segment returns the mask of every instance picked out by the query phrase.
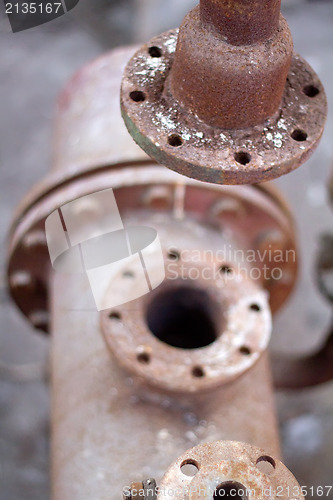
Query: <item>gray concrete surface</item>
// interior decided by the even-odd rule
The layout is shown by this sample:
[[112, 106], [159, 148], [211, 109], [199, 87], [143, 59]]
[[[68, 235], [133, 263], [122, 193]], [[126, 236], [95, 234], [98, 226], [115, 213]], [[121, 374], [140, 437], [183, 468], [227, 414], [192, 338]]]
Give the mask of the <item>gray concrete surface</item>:
[[[162, 2], [150, 0], [125, 1], [81, 0], [79, 6], [66, 16], [40, 27], [13, 35], [5, 18], [0, 17], [0, 78], [1, 100], [0, 139], [1, 191], [0, 204], [1, 214], [0, 225], [1, 253], [0, 270], [0, 500], [44, 500], [49, 498], [48, 455], [49, 429], [49, 389], [46, 378], [49, 341], [33, 331], [10, 302], [6, 292], [4, 272], [5, 266], [5, 241], [13, 210], [26, 192], [49, 170], [51, 154], [52, 118], [57, 94], [74, 71], [106, 49], [124, 43], [141, 40], [164, 29], [177, 25], [191, 0], [182, 2], [180, 13], [177, 2]], [[293, 209], [298, 229], [301, 255], [301, 272], [297, 287], [291, 301], [275, 319], [272, 348], [277, 351], [307, 352], [319, 344], [332, 319], [331, 310], [317, 291], [314, 280], [314, 261], [318, 250], [320, 234], [325, 231], [333, 232], [333, 217], [327, 201], [326, 185], [333, 163], [333, 29], [333, 7], [332, 2], [287, 0], [285, 4], [285, 12], [293, 32], [296, 50], [308, 59], [320, 75], [326, 87], [330, 103], [330, 114], [324, 138], [315, 156], [304, 166], [294, 173], [275, 182], [285, 194]], [[277, 394], [277, 403], [285, 461], [301, 483], [309, 486], [332, 485], [333, 451], [333, 383], [316, 389]]]

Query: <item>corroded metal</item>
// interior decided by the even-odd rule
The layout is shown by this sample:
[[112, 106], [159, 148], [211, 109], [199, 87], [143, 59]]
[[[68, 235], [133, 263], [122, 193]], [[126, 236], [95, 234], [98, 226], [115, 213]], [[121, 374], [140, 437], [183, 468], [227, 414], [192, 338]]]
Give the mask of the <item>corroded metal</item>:
[[333, 282], [332, 278], [333, 274], [333, 234], [324, 233], [321, 237], [319, 252], [317, 257], [316, 268], [316, 274], [318, 286], [320, 291], [327, 300], [331, 303], [333, 303]]
[[[146, 223], [158, 230], [166, 265], [166, 278], [163, 284], [147, 296], [102, 312], [102, 328], [107, 342], [118, 362], [136, 377], [148, 384], [173, 393], [193, 393], [206, 391], [229, 383], [252, 368], [267, 348], [271, 333], [271, 316], [267, 294], [260, 288], [260, 280], [251, 279], [251, 265], [218, 256], [218, 252], [225, 248], [230, 249], [230, 255], [238, 253], [231, 240], [222, 234], [195, 222], [187, 212], [185, 220], [178, 221], [164, 213], [163, 221], [151, 215]], [[125, 263], [113, 280], [130, 280], [134, 271]], [[136, 220], [133, 216], [128, 219], [131, 226]], [[149, 264], [154, 270], [154, 262]], [[141, 222], [144, 215], [140, 214]]]
[[[290, 214], [278, 195], [268, 186], [241, 186], [237, 188], [205, 184], [181, 176], [152, 162], [135, 146], [122, 125], [116, 97], [123, 67], [132, 49], [125, 49], [109, 54], [83, 69], [73, 80], [62, 96], [58, 121], [54, 170], [22, 204], [12, 228], [8, 272], [11, 293], [17, 304], [35, 326], [52, 332], [52, 487], [54, 500], [90, 500], [94, 498], [120, 498], [125, 484], [132, 477], [141, 481], [146, 477], [155, 477], [159, 483], [169, 464], [190, 447], [206, 441], [233, 439], [259, 446], [275, 457], [280, 455], [279, 442], [269, 361], [266, 349], [271, 327], [267, 293], [273, 312], [281, 306], [293, 288], [297, 267], [296, 258], [281, 261], [282, 279], [264, 279], [264, 273], [254, 282], [236, 274], [234, 283], [228, 275], [234, 263], [225, 258], [220, 265], [224, 290], [219, 291], [217, 283], [199, 281], [199, 288], [208, 294], [209, 302], [223, 300], [214, 310], [223, 335], [201, 349], [170, 346], [169, 372], [174, 368], [173, 359], [180, 365], [191, 366], [193, 379], [186, 388], [177, 372], [163, 385], [160, 373], [152, 371], [148, 377], [149, 363], [141, 346], [128, 343], [141, 367], [133, 369], [120, 358], [131, 355], [119, 348], [107, 349], [101, 329], [101, 321], [109, 346], [111, 334], [126, 329], [125, 320], [131, 315], [116, 317], [113, 310], [101, 315], [92, 304], [91, 290], [86, 275], [52, 274], [44, 235], [44, 219], [58, 207], [86, 194], [112, 187], [125, 224], [139, 222], [157, 226], [164, 242], [165, 257], [171, 259], [180, 254], [175, 267], [181, 265], [183, 249], [217, 250], [223, 244], [246, 251], [260, 250], [259, 258], [246, 268], [270, 266], [268, 250], [272, 248], [295, 255], [295, 237]], [[212, 347], [225, 358], [225, 369], [214, 375], [211, 362]], [[147, 321], [146, 312], [150, 305], [139, 300], [131, 303], [133, 319], [139, 316]], [[243, 307], [244, 319], [233, 317], [232, 303], [238, 311]], [[239, 324], [242, 329], [238, 338], [232, 332]], [[204, 258], [192, 267], [200, 268], [205, 262]], [[116, 331], [112, 325], [113, 319], [119, 322]], [[159, 299], [152, 295], [149, 300]]]
[[[178, 458], [168, 469], [159, 487], [158, 500], [176, 498], [180, 500], [188, 498], [192, 500], [215, 498], [229, 498], [244, 499], [248, 498], [261, 499], [268, 498], [272, 499], [279, 497], [279, 491], [284, 499], [304, 499], [301, 487], [293, 475], [284, 465], [281, 461], [274, 457], [270, 456], [263, 450], [245, 443], [217, 441], [218, 442], [202, 444], [187, 451]], [[189, 476], [183, 468], [190, 463], [194, 468], [193, 473]]]
[[266, 1], [256, 0], [226, 0], [201, 0], [200, 5], [200, 10], [201, 18], [204, 24], [213, 26], [223, 37], [229, 43], [233, 45], [246, 45], [264, 41], [272, 37], [277, 30], [279, 25], [281, 0], [270, 0]]
[[272, 355], [272, 368], [275, 388], [284, 389], [299, 389], [317, 386], [332, 381], [333, 377], [333, 329], [331, 325], [327, 336], [320, 348], [313, 353], [302, 356]]
[[140, 49], [129, 62], [123, 77], [121, 100], [123, 118], [131, 135], [144, 151], [154, 159], [179, 173], [204, 181], [222, 184], [241, 184], [267, 181], [289, 172], [305, 162], [320, 140], [326, 119], [327, 107], [325, 92], [317, 75], [301, 57], [293, 53], [290, 31], [283, 17], [277, 18], [280, 2], [273, 0], [266, 2], [219, 2], [206, 0], [187, 15], [179, 31], [171, 31], [154, 38]]
[[[9, 289], [16, 304], [37, 328], [48, 331], [48, 286], [50, 271], [50, 263], [44, 231], [45, 218], [60, 206], [78, 197], [110, 187], [115, 189], [120, 211], [128, 209], [156, 210], [163, 213], [194, 216], [220, 229], [224, 228], [241, 239], [241, 249], [254, 251], [259, 257], [256, 265], [261, 269], [272, 267], [269, 251], [274, 249], [290, 257], [279, 263], [284, 276], [279, 280], [266, 279], [260, 283], [269, 293], [271, 310], [275, 311], [284, 303], [292, 289], [296, 278], [297, 264], [295, 257], [295, 234], [291, 215], [275, 190], [268, 186], [244, 186], [236, 188], [201, 183], [192, 179], [187, 179], [152, 162], [134, 143], [127, 133], [120, 115], [117, 93], [125, 64], [134, 49], [127, 48], [114, 51], [88, 65], [75, 76], [61, 96], [56, 127], [54, 160], [53, 171], [27, 197], [18, 209], [12, 226], [9, 247], [8, 273]], [[109, 98], [109, 106], [105, 105]]]
[[[214, 128], [229, 129], [241, 129], [263, 124], [267, 120], [275, 115], [280, 105], [285, 88], [293, 53], [293, 43], [288, 25], [282, 15], [270, 37], [265, 38], [261, 43], [246, 43], [246, 46], [239, 47], [231, 37], [225, 34], [225, 30], [246, 36], [246, 31], [242, 31], [241, 22], [237, 27], [237, 22], [233, 25], [228, 13], [231, 9], [239, 19], [236, 8], [241, 5], [251, 14], [255, 2], [242, 1], [234, 2], [217, 2], [215, 11], [219, 11], [221, 16], [214, 16], [215, 21], [225, 20], [212, 30], [211, 23], [205, 23], [206, 16], [200, 14], [200, 7], [193, 9], [185, 18], [179, 30], [176, 49], [170, 73], [164, 86], [170, 90], [170, 99], [175, 99], [186, 112], [195, 115], [206, 124]], [[274, 6], [274, 2], [265, 1], [266, 6]], [[256, 17], [252, 15], [249, 19], [249, 25]], [[265, 26], [264, 20], [260, 23]]]
[[129, 486], [133, 480], [139, 481], [153, 476], [159, 485], [167, 468], [177, 457], [188, 449], [202, 442], [229, 439], [247, 442], [265, 449], [268, 454], [279, 457], [280, 453], [272, 383], [268, 356], [265, 352], [253, 367], [235, 380], [209, 391], [192, 394], [182, 394], [164, 391], [148, 385], [145, 378], [135, 377], [126, 369], [120, 366], [118, 359], [107, 350], [100, 328], [100, 314], [91, 307], [91, 291], [88, 283], [73, 276], [56, 274], [52, 282], [51, 290], [52, 324], [52, 385], [53, 389], [52, 420], [52, 480], [54, 500], [90, 500], [94, 498], [120, 499], [124, 486]]

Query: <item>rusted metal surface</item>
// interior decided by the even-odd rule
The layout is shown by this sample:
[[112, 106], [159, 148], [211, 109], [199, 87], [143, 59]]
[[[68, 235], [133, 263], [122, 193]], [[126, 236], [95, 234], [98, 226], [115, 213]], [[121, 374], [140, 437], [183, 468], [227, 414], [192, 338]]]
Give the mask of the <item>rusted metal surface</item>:
[[253, 367], [234, 381], [210, 391], [193, 394], [178, 394], [155, 389], [124, 369], [106, 347], [100, 328], [100, 314], [91, 307], [91, 294], [89, 283], [81, 278], [56, 274], [52, 283], [52, 385], [53, 389], [52, 420], [52, 480], [54, 500], [90, 500], [94, 498], [121, 498], [123, 487], [136, 480], [154, 477], [159, 485], [167, 468], [182, 452], [202, 442], [229, 439], [248, 442], [264, 449], [269, 454], [280, 457], [279, 442], [268, 357], [265, 352]]
[[[44, 230], [45, 218], [58, 207], [78, 197], [110, 187], [116, 189], [120, 210], [128, 207], [159, 210], [163, 213], [192, 214], [205, 222], [239, 235], [241, 248], [264, 252], [272, 248], [280, 249], [285, 255], [295, 252], [295, 234], [290, 214], [277, 195], [267, 186], [244, 186], [236, 188], [201, 183], [181, 176], [153, 163], [134, 143], [127, 133], [121, 118], [117, 95], [124, 66], [133, 52], [131, 48], [113, 51], [87, 66], [74, 77], [60, 99], [58, 120], [56, 126], [54, 171], [27, 196], [18, 209], [12, 228], [9, 246], [8, 278], [11, 295], [18, 306], [36, 327], [48, 331], [48, 284], [50, 265]], [[270, 293], [270, 305], [274, 313], [284, 302], [294, 286], [298, 263], [292, 257], [280, 263], [284, 277], [279, 280], [264, 280], [262, 286]], [[264, 265], [269, 267], [273, 264], [265, 260], [257, 264], [261, 270]]]
[[[315, 352], [302, 356], [288, 356], [276, 355], [272, 357], [272, 366], [274, 381], [274, 385], [278, 388], [298, 389], [307, 387], [311, 387], [331, 381], [333, 378], [333, 326], [331, 325], [322, 344]], [[333, 284], [332, 280], [333, 270], [333, 239], [332, 235], [326, 234], [322, 236], [320, 250], [317, 260], [316, 272], [317, 276], [318, 287], [321, 292], [331, 304], [333, 301]]]
[[[157, 230], [164, 253], [166, 276], [164, 283], [150, 294], [130, 303], [102, 312], [102, 327], [107, 342], [118, 362], [135, 376], [160, 389], [180, 393], [193, 393], [205, 391], [228, 383], [243, 374], [253, 366], [267, 348], [271, 332], [271, 316], [267, 295], [249, 275], [251, 266], [242, 262], [238, 263], [218, 255], [219, 250], [229, 248], [232, 255], [232, 241], [215, 231], [195, 222], [188, 213], [182, 221], [164, 214], [162, 219], [152, 215], [145, 219], [143, 213], [137, 218]], [[133, 270], [125, 264], [114, 277], [114, 280], [133, 280]], [[133, 226], [138, 220], [130, 216], [129, 223]]]
[[[284, 499], [303, 499], [300, 485], [290, 471], [277, 458], [267, 455], [265, 451], [255, 446], [237, 442], [226, 442], [220, 441], [196, 446], [180, 456], [168, 469], [159, 487], [158, 500], [176, 498], [180, 500], [188, 498], [192, 500], [201, 499], [235, 498], [238, 500], [250, 497], [258, 499], [278, 497], [280, 492]], [[191, 475], [187, 475], [183, 468], [187, 464], [192, 464], [194, 470]]]
[[[187, 179], [151, 161], [134, 145], [122, 122], [117, 103], [117, 93], [124, 65], [133, 49], [125, 49], [108, 54], [83, 70], [74, 78], [60, 99], [54, 170], [34, 191], [21, 206], [12, 228], [8, 274], [12, 296], [23, 312], [36, 327], [52, 333], [52, 500], [90, 500], [94, 498], [121, 498], [123, 487], [135, 478], [148, 491], [147, 477], [154, 477], [159, 484], [168, 466], [187, 449], [203, 442], [231, 439], [259, 446], [274, 457], [280, 456], [279, 442], [267, 345], [271, 331], [270, 309], [274, 312], [284, 303], [293, 288], [297, 270], [294, 227], [288, 209], [270, 186], [220, 186]], [[86, 275], [54, 275], [51, 271], [44, 233], [45, 218], [55, 209], [77, 198], [109, 187], [113, 188], [125, 224], [146, 224], [157, 228], [162, 242], [168, 278], [173, 271], [179, 275], [177, 280], [170, 279], [155, 293], [115, 310], [98, 313], [92, 301], [91, 290]], [[195, 345], [188, 345], [188, 338], [171, 338], [156, 324], [156, 311], [164, 326], [180, 295], [188, 299], [180, 328], [187, 322], [198, 335]], [[293, 256], [279, 262], [282, 279], [271, 279], [271, 249]], [[252, 262], [226, 255], [217, 259], [217, 252], [223, 248], [251, 251], [257, 256]], [[200, 259], [186, 260], [183, 254], [199, 250]], [[260, 271], [256, 278], [246, 276], [254, 267]], [[198, 270], [201, 278], [189, 279], [192, 269]], [[203, 277], [203, 269], [215, 271], [212, 278]], [[150, 308], [155, 312], [155, 318], [149, 315]], [[188, 302], [192, 304], [189, 317]], [[205, 315], [204, 323], [198, 313]]]
[[[222, 184], [239, 184], [263, 182], [287, 173], [301, 165], [315, 149], [321, 137], [326, 119], [327, 107], [325, 92], [316, 74], [301, 57], [293, 53], [292, 38], [287, 24], [281, 15], [278, 24], [275, 17], [280, 3], [274, 0], [270, 2], [225, 2], [205, 1], [187, 15], [179, 31], [171, 31], [154, 38], [140, 49], [130, 61], [124, 73], [121, 98], [122, 112], [127, 128], [139, 146], [155, 160], [180, 173], [204, 181]], [[246, 25], [251, 18], [254, 28], [242, 30], [242, 21]], [[246, 44], [242, 37], [246, 33], [248, 38]], [[261, 15], [261, 30], [257, 27]]]
[[[43, 234], [45, 218], [58, 207], [80, 196], [110, 187], [115, 189], [120, 212], [126, 209], [151, 208], [162, 213], [186, 213], [214, 225], [219, 233], [223, 228], [241, 242], [244, 253], [251, 251], [258, 261], [260, 284], [269, 291], [271, 308], [274, 312], [284, 303], [292, 289], [296, 278], [297, 266], [293, 225], [289, 216], [269, 192], [262, 188], [244, 186], [235, 190], [230, 187], [205, 184], [192, 180], [184, 182], [182, 177], [160, 166], [145, 166], [139, 165], [115, 169], [112, 173], [108, 170], [93, 173], [62, 188], [49, 195], [34, 206], [17, 226], [12, 239], [12, 251], [8, 270], [10, 289], [14, 300], [28, 318], [36, 311], [43, 312], [47, 317], [48, 307], [47, 285], [49, 277], [50, 265], [46, 242], [39, 252], [33, 253], [26, 252], [25, 241], [26, 236], [38, 231]], [[282, 271], [282, 279], [271, 279], [270, 268], [275, 265], [270, 260], [270, 251], [282, 252], [283, 260], [278, 264]], [[263, 271], [266, 265], [267, 276]]]
[[[272, 360], [272, 365], [274, 384], [277, 388], [299, 389], [323, 384], [333, 379], [333, 327], [331, 325], [325, 339], [316, 351], [306, 355], [301, 356], [273, 355]], [[333, 239], [331, 235], [325, 234], [322, 238], [320, 251], [317, 262], [317, 280], [319, 289], [328, 301], [332, 303], [333, 299], [332, 271], [333, 269]]]
[[94, 186], [89, 191], [89, 184], [94, 174], [106, 173], [104, 183], [108, 183], [107, 172], [126, 166], [132, 167], [150, 165], [152, 163], [127, 135], [120, 115], [118, 97], [122, 71], [134, 49], [126, 48], [116, 50], [97, 59], [76, 74], [65, 89], [59, 100], [55, 130], [52, 172], [30, 191], [16, 211], [10, 233], [8, 253], [8, 281], [10, 293], [18, 306], [35, 327], [48, 332], [48, 280], [50, 269], [50, 264], [45, 235], [45, 218], [57, 207], [61, 206], [66, 199], [72, 200], [79, 196], [81, 192], [94, 192]]
[[213, 26], [224, 40], [233, 45], [246, 45], [264, 41], [272, 37], [277, 30], [279, 24], [281, 0], [270, 0], [266, 1], [256, 0], [232, 0], [201, 0], [200, 5], [200, 12], [202, 23]]

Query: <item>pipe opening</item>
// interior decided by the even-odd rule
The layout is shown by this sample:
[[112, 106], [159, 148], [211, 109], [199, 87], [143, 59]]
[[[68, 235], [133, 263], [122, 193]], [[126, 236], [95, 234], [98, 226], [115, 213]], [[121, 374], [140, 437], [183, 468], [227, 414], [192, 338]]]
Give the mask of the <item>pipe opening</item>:
[[217, 306], [205, 290], [199, 289], [184, 285], [166, 289], [157, 294], [152, 300], [148, 306], [146, 314], [146, 320], [149, 328], [153, 335], [161, 341], [171, 346], [184, 349], [192, 349], [204, 347], [212, 343], [216, 340], [218, 335], [217, 322]]
[[232, 481], [228, 481], [219, 485], [215, 490], [213, 498], [215, 500], [229, 499], [232, 500], [247, 500], [246, 491], [246, 487], [239, 483]]

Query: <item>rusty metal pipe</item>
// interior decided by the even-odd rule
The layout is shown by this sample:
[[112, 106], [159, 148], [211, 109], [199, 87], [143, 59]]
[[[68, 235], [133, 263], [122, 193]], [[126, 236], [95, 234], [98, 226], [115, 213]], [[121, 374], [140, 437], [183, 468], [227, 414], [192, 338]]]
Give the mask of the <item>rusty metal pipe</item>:
[[281, 0], [200, 0], [200, 13], [202, 23], [213, 26], [229, 44], [236, 45], [248, 45], [264, 41], [270, 38], [278, 28], [279, 22]]
[[247, 442], [263, 448], [267, 453], [280, 457], [279, 441], [272, 384], [268, 357], [266, 352], [252, 369], [236, 380], [213, 391], [192, 395], [180, 395], [158, 391], [142, 383], [120, 367], [118, 361], [107, 349], [99, 329], [99, 313], [90, 310], [90, 290], [88, 284], [70, 276], [56, 275], [51, 286], [52, 340], [52, 476], [53, 500], [90, 500], [94, 498], [107, 498], [114, 500], [121, 498], [122, 488], [133, 480], [154, 477], [159, 484], [167, 468], [181, 453], [202, 442], [229, 439]]
[[[122, 326], [114, 327], [107, 310], [100, 314], [91, 305], [91, 289], [84, 276], [51, 275], [44, 231], [45, 218], [58, 207], [79, 197], [110, 187], [115, 189], [120, 210], [126, 222], [131, 217], [138, 217], [141, 222], [155, 215], [161, 226], [171, 217], [172, 230], [167, 226], [164, 239], [169, 243], [177, 224], [179, 229], [174, 242], [182, 248], [207, 248], [208, 243], [221, 250], [222, 241], [241, 242], [247, 248], [265, 248], [273, 240], [282, 251], [295, 248], [292, 226], [286, 208], [267, 187], [245, 186], [238, 188], [205, 184], [183, 178], [165, 168], [152, 164], [133, 143], [122, 125], [116, 96], [125, 62], [131, 54], [131, 49], [121, 49], [106, 55], [84, 68], [71, 82], [60, 99], [54, 170], [24, 203], [12, 231], [8, 272], [13, 297], [28, 319], [45, 318], [44, 328], [52, 331], [52, 478], [53, 500], [90, 500], [94, 498], [120, 498], [123, 486], [133, 478], [155, 477], [159, 481], [172, 461], [188, 448], [204, 441], [230, 439], [247, 442], [263, 448], [274, 456], [280, 456], [279, 442], [269, 362], [265, 343], [235, 344], [239, 339], [240, 328], [225, 336], [236, 348], [228, 349], [232, 356], [244, 357], [244, 370], [235, 374], [231, 363], [228, 377], [214, 382], [217, 370], [213, 371], [205, 349], [195, 349], [185, 356], [174, 348], [167, 360], [169, 371], [178, 359], [178, 368], [192, 368], [193, 356], [206, 357], [207, 391], [204, 377], [195, 375], [193, 393], [181, 384], [181, 375], [167, 386], [155, 372], [155, 385], [149, 383], [149, 365], [137, 365], [136, 374], [126, 367], [119, 348], [111, 348], [109, 339], [122, 340], [117, 333], [130, 325], [122, 309]], [[287, 279], [275, 282], [260, 281], [252, 285], [260, 291], [264, 305], [261, 310], [267, 317], [268, 307], [264, 286], [269, 290], [272, 311], [276, 310], [288, 297], [294, 282], [297, 264], [288, 261], [284, 270]], [[141, 340], [136, 316], [143, 318], [144, 304], [135, 303], [136, 310], [126, 312], [132, 322], [132, 338], [128, 337], [126, 356], [129, 356], [130, 340]], [[189, 236], [188, 223], [194, 226], [195, 245], [181, 247], [181, 240]], [[149, 341], [154, 355], [173, 348], [169, 345], [157, 348]], [[223, 309], [229, 311], [236, 300], [231, 294]], [[219, 352], [221, 335], [212, 348], [214, 356]], [[250, 323], [256, 327], [257, 314], [253, 311]], [[226, 285], [220, 293], [228, 293]], [[133, 355], [133, 364], [139, 360]]]
[[[158, 490], [157, 500], [170, 500], [176, 496], [177, 500], [193, 500], [212, 499], [217, 500], [221, 498], [239, 500], [251, 498], [275, 498], [279, 497], [279, 491], [283, 491], [283, 498], [293, 500], [304, 500], [303, 491], [295, 478], [285, 466], [277, 459], [264, 454], [262, 450], [244, 443], [225, 441], [219, 441], [212, 443], [206, 443], [188, 450], [169, 467]], [[191, 466], [190, 473], [183, 468]], [[135, 494], [131, 496], [132, 500], [136, 498]]]
[[[205, 0], [200, 8], [193, 9], [185, 18], [180, 28], [173, 66], [170, 75], [168, 89], [176, 100], [186, 109], [191, 111], [207, 124], [224, 129], [241, 129], [261, 124], [270, 117], [274, 116], [279, 109], [292, 59], [293, 47], [292, 37], [286, 22], [279, 12], [276, 21], [266, 22], [269, 29], [265, 30], [266, 24], [265, 13], [261, 12], [263, 6], [276, 17], [275, 10], [276, 2], [259, 1], [214, 2], [214, 0]], [[209, 22], [201, 22], [207, 18], [214, 19], [216, 29], [212, 30]], [[243, 49], [235, 45], [247, 45]], [[259, 27], [263, 29], [264, 34], [260, 32]]]

